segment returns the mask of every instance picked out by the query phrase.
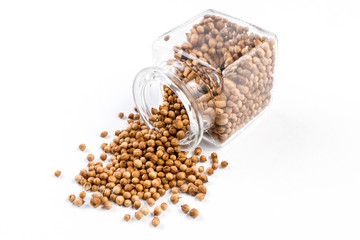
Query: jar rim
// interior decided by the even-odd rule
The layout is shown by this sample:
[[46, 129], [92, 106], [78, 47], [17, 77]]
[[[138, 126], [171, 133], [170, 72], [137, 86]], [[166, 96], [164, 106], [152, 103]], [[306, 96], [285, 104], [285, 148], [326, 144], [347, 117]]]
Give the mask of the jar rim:
[[[180, 80], [173, 74], [171, 74], [163, 68], [159, 67], [153, 66], [141, 70], [135, 77], [133, 84], [133, 96], [136, 107], [141, 117], [149, 128], [155, 128], [148, 118], [152, 115], [151, 111], [152, 107], [157, 109], [163, 103], [163, 87], [164, 85], [168, 87], [179, 97], [187, 112], [189, 118], [190, 128], [186, 133], [185, 138], [180, 140], [180, 145], [186, 149], [191, 149], [197, 146], [202, 140], [204, 132], [204, 122], [198, 105], [194, 97]], [[151, 96], [152, 92], [160, 91], [159, 96]], [[157, 97], [159, 99], [153, 99]]]

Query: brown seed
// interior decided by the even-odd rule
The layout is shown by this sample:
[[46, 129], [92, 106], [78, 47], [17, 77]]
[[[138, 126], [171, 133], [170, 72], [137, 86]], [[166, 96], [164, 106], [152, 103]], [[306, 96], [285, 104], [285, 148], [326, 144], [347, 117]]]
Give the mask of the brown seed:
[[121, 112], [118, 114], [119, 118], [123, 118], [124, 117], [124, 113], [122, 112]]
[[165, 211], [168, 207], [167, 203], [163, 202], [163, 204], [162, 202], [160, 206], [163, 211]]
[[111, 209], [113, 205], [111, 201], [105, 201], [107, 202], [103, 203], [104, 204], [104, 208], [108, 210], [110, 210]]
[[202, 155], [200, 157], [200, 162], [206, 162], [207, 160], [206, 156]]
[[57, 178], [58, 177], [61, 175], [61, 171], [57, 170], [57, 172], [56, 170], [54, 174]]
[[146, 215], [145, 216], [149, 214], [150, 211], [148, 207], [144, 206], [141, 210], [141, 212], [144, 214], [142, 215]]
[[211, 158], [215, 159], [213, 158], [218, 158], [217, 153], [213, 152], [211, 155]]
[[170, 38], [169, 34], [168, 36], [167, 34], [164, 38], [164, 41], [168, 41]]
[[80, 150], [83, 151], [86, 149], [86, 145], [84, 144], [80, 144], [79, 147]]
[[226, 168], [228, 166], [228, 162], [224, 161], [222, 161], [221, 164], [220, 164], [222, 168]]
[[205, 185], [199, 185], [198, 188], [199, 192], [202, 193], [206, 194], [207, 193], [207, 189]]
[[201, 201], [205, 198], [205, 194], [204, 193], [200, 193], [198, 194], [197, 194], [196, 198]]
[[146, 200], [148, 205], [151, 206], [153, 206], [155, 204], [155, 200], [153, 198], [149, 198]]
[[141, 220], [143, 216], [143, 213], [140, 211], [139, 211], [135, 213], [135, 217], [137, 220]]
[[91, 206], [95, 208], [97, 208], [99, 205], [100, 207], [101, 201], [102, 203], [101, 198], [97, 197], [93, 197], [90, 201]]
[[70, 194], [72, 195], [69, 195], [68, 199], [70, 202], [74, 202], [75, 198], [76, 198], [74, 194]]
[[129, 214], [125, 214], [124, 216], [124, 220], [127, 221], [128, 221], [132, 218], [131, 217]]
[[213, 163], [212, 166], [213, 169], [216, 170], [217, 170], [219, 166], [218, 163]]
[[84, 204], [84, 200], [81, 198], [77, 198], [74, 200], [74, 204], [79, 207], [83, 205]]
[[172, 194], [170, 198], [170, 201], [174, 204], [178, 203], [180, 198], [178, 194]]
[[86, 196], [86, 192], [85, 191], [81, 191], [79, 195], [80, 198], [84, 199]]
[[102, 131], [100, 135], [103, 139], [104, 138], [108, 136], [108, 132], [106, 131]]
[[200, 147], [196, 147], [194, 151], [194, 152], [196, 155], [200, 155], [202, 153], [202, 149]]
[[189, 212], [190, 208], [188, 204], [185, 204], [181, 205], [181, 207], [182, 211], [186, 214]]
[[174, 187], [170, 190], [172, 191], [170, 192], [174, 194], [179, 192], [179, 188], [178, 187]]
[[134, 114], [132, 113], [131, 112], [128, 116], [129, 119], [133, 119], [134, 118]]
[[152, 221], [152, 225], [155, 227], [157, 227], [160, 223], [160, 219], [158, 217], [154, 217]]
[[104, 161], [107, 159], [107, 154], [105, 153], [101, 153], [100, 158], [103, 162]]
[[207, 167], [206, 172], [210, 177], [214, 172], [214, 169], [212, 168], [208, 168]]
[[87, 159], [89, 162], [94, 160], [95, 158], [96, 157], [92, 154], [90, 152], [87, 156]]
[[191, 209], [189, 215], [193, 218], [194, 218], [198, 217], [199, 213], [199, 212], [196, 208], [192, 208], [194, 209]]
[[139, 202], [138, 200], [134, 202], [133, 205], [135, 209], [139, 209], [141, 206], [140, 200]]
[[153, 211], [154, 215], [155, 216], [159, 216], [160, 215], [162, 211], [161, 207], [158, 206], [154, 208], [154, 213]]

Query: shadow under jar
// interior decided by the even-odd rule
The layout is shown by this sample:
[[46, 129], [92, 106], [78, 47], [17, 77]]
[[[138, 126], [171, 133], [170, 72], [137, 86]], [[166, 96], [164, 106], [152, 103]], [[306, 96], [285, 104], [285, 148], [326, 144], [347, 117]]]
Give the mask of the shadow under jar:
[[191, 148], [199, 144], [200, 140], [205, 139], [219, 147], [238, 134], [268, 106], [272, 97], [277, 40], [276, 36], [272, 33], [243, 21], [213, 10], [207, 10], [180, 26], [159, 37], [153, 44], [153, 58], [155, 66], [144, 69], [136, 75], [133, 86], [133, 95], [138, 111], [146, 123], [151, 127], [150, 117], [152, 108], [157, 108], [163, 103], [164, 85], [168, 87], [180, 98], [189, 116], [190, 126], [185, 138], [180, 141], [181, 146]]

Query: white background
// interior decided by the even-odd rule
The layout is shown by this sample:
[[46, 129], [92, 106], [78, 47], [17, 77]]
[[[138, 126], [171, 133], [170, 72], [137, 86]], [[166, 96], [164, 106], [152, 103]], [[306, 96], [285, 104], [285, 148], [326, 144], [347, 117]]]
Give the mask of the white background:
[[[225, 239], [360, 239], [360, 150], [359, 37], [360, 17], [355, 1], [191, 1], [77, 1], [73, 0], [51, 1], [5, 1], [0, 1], [0, 154], [1, 158], [0, 239], [214, 239], [213, 237]], [[220, 159], [229, 161], [229, 167], [216, 172], [207, 185], [209, 194], [202, 203], [185, 195], [177, 205], [169, 204], [169, 209], [160, 216], [161, 224], [157, 229], [150, 226], [151, 217], [127, 223], [121, 219], [125, 213], [133, 214], [134, 210], [116, 206], [109, 211], [86, 206], [78, 208], [66, 201], [69, 194], [78, 194], [82, 188], [72, 180], [80, 169], [86, 167], [86, 153], [100, 154], [99, 146], [104, 140], [98, 136], [104, 129], [112, 133], [105, 141], [111, 141], [114, 131], [127, 125], [117, 117], [118, 111], [129, 113], [134, 106], [131, 91], [132, 81], [138, 70], [151, 65], [151, 44], [155, 38], [208, 8], [216, 9], [274, 32], [279, 38], [279, 49], [275, 96], [272, 107], [240, 136], [225, 147], [217, 149]], [[180, 206], [185, 202], [200, 210], [199, 218], [191, 219], [180, 212]], [[86, 143], [88, 147], [85, 153], [76, 148], [81, 143]], [[58, 168], [63, 174], [59, 179], [52, 175]], [[206, 154], [215, 150], [205, 146]], [[169, 201], [167, 196], [161, 200]]]

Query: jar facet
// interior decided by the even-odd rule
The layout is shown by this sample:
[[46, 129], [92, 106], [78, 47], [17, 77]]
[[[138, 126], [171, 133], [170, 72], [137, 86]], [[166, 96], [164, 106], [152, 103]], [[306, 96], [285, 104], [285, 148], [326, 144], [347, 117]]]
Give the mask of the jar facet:
[[203, 138], [217, 145], [222, 145], [238, 134], [266, 109], [270, 102], [272, 95], [274, 77], [275, 59], [277, 47], [277, 39], [275, 35], [256, 26], [213, 10], [209, 10], [204, 12], [182, 25], [159, 37], [153, 44], [153, 54], [155, 67], [146, 69], [140, 72], [135, 79], [133, 92], [136, 105], [141, 115], [150, 127], [148, 119], [151, 107], [158, 107], [162, 101], [162, 85], [168, 86], [182, 101], [189, 115], [190, 127], [186, 138], [182, 140], [181, 144], [190, 147], [197, 145]]

